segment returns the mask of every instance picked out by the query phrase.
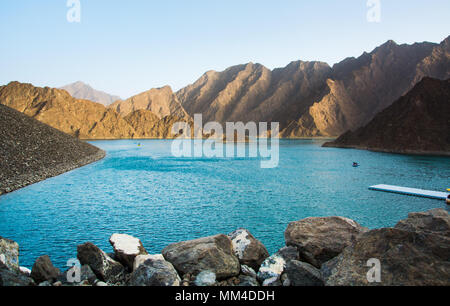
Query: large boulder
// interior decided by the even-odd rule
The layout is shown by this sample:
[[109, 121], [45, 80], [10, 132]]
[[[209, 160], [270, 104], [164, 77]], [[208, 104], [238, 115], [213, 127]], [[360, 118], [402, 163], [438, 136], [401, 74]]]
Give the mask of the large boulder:
[[157, 259], [147, 259], [143, 264], [139, 265], [135, 271], [131, 275], [129, 283], [130, 286], [179, 286], [181, 282], [180, 278], [172, 264], [165, 260]]
[[147, 254], [149, 255], [140, 255], [136, 256], [136, 257], [133, 264], [133, 271], [134, 271], [147, 260], [149, 259], [156, 260], [165, 260], [162, 254], [151, 255]]
[[292, 260], [287, 262], [285, 270], [286, 275], [289, 280], [289, 284], [292, 286], [323, 286], [324, 284], [320, 271], [320, 270], [311, 265], [307, 263], [294, 260]]
[[313, 217], [290, 223], [285, 232], [286, 245], [296, 247], [299, 252], [300, 259], [313, 265], [318, 268], [325, 262], [331, 259], [341, 253], [343, 249], [352, 244], [360, 235], [368, 230], [360, 225], [356, 222], [350, 219], [341, 217], [323, 217], [321, 218]]
[[[450, 286], [450, 240], [447, 236], [428, 233], [418, 233], [390, 228], [385, 228], [371, 231], [362, 235], [353, 245], [347, 248], [338, 256], [323, 265], [321, 270], [326, 286], [353, 286], [374, 285], [397, 286], [401, 285], [410, 286]], [[380, 266], [380, 282], [377, 282], [376, 263], [368, 260], [379, 260]]]
[[246, 265], [258, 271], [260, 264], [269, 256], [269, 254], [265, 246], [251, 234], [248, 230], [244, 229], [238, 229], [228, 235], [232, 242], [234, 254], [237, 256], [241, 264]]
[[35, 282], [39, 284], [40, 283], [45, 282], [43, 281], [55, 282], [61, 273], [59, 269], [53, 266], [53, 265], [49, 256], [48, 255], [44, 255], [44, 256], [39, 257], [34, 264], [32, 268], [31, 276]]
[[125, 234], [113, 234], [109, 240], [114, 250], [117, 260], [119, 261], [130, 270], [132, 270], [134, 261], [137, 255], [144, 255], [148, 254], [144, 247], [142, 243], [139, 239], [129, 235]]
[[214, 236], [207, 237], [194, 240], [181, 242], [172, 244], [166, 247], [162, 252], [165, 259], [173, 264], [178, 271], [183, 275], [187, 273], [192, 275], [196, 275], [201, 272], [208, 270], [216, 274], [217, 279], [221, 280], [238, 275], [240, 271], [240, 266], [238, 258], [234, 254], [231, 240], [228, 236], [222, 234]]
[[0, 286], [9, 286], [7, 287], [16, 286], [32, 286], [36, 285], [32, 278], [23, 273], [19, 272], [21, 271], [13, 270], [9, 269], [6, 265], [0, 263]]
[[407, 231], [416, 232], [421, 232], [438, 234], [450, 237], [450, 215], [446, 210], [442, 209], [435, 209], [426, 212], [410, 213], [407, 219], [399, 221], [395, 228]]
[[19, 245], [15, 242], [11, 240], [4, 238], [0, 236], [0, 264], [4, 264], [8, 269], [15, 270], [19, 270]]
[[77, 257], [82, 265], [89, 265], [92, 270], [100, 280], [110, 283], [115, 283], [122, 282], [124, 278], [125, 269], [120, 263], [116, 261], [111, 258], [104, 252], [94, 244], [88, 242], [77, 247]]

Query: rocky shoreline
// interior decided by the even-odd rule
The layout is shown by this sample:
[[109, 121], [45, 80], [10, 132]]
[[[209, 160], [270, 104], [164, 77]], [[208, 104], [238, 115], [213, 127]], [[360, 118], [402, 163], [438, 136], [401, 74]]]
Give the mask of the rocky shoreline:
[[[45, 255], [38, 258], [31, 271], [19, 266], [19, 246], [16, 242], [0, 237], [0, 286], [230, 286], [365, 286], [369, 285], [420, 286], [450, 286], [450, 215], [445, 209], [435, 209], [427, 212], [412, 213], [394, 227], [371, 230], [363, 227], [353, 220], [341, 217], [308, 218], [290, 223], [285, 232], [286, 246], [270, 256], [264, 245], [245, 229], [239, 229], [227, 235], [223, 234], [170, 244], [158, 254], [149, 254], [139, 239], [125, 234], [113, 234], [109, 239], [115, 253], [106, 253], [90, 242], [77, 246], [77, 259], [73, 261], [74, 266], [63, 272], [53, 266], [49, 256]], [[379, 271], [374, 270], [370, 263], [379, 262]]]

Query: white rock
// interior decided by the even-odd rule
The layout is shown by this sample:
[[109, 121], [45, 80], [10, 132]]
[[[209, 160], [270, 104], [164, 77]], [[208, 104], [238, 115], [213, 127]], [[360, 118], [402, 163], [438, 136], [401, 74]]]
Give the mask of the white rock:
[[140, 240], [132, 236], [125, 234], [113, 234], [110, 238], [110, 242], [114, 250], [117, 259], [129, 269], [133, 269], [133, 264], [136, 256], [141, 255], [146, 255], [147, 253]]
[[165, 260], [162, 254], [157, 254], [155, 255], [139, 255], [135, 257], [133, 265], [133, 271], [134, 271], [147, 260], [151, 259], [154, 260]]
[[245, 265], [241, 265], [241, 273], [248, 276], [255, 278], [256, 278], [257, 275], [255, 271], [250, 267]]
[[278, 254], [274, 254], [265, 260], [262, 264], [258, 272], [257, 276], [260, 281], [263, 282], [268, 279], [275, 278], [279, 279], [285, 268], [286, 264], [286, 262], [284, 258]]
[[20, 272], [21, 272], [26, 275], [29, 276], [31, 275], [31, 270], [25, 267], [19, 267]]
[[100, 281], [99, 281], [95, 283], [95, 286], [100, 287], [106, 287], [109, 285], [107, 283]]
[[214, 272], [208, 271], [203, 271], [197, 275], [195, 281], [195, 285], [198, 286], [213, 286], [216, 282], [216, 275]]

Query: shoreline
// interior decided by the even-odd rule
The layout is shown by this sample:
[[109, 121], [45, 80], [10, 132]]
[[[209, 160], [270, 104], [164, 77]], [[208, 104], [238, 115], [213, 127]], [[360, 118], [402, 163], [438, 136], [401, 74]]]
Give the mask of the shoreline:
[[321, 147], [328, 148], [349, 149], [369, 151], [374, 152], [381, 153], [396, 154], [401, 155], [422, 156], [445, 157], [450, 157], [450, 152], [443, 151], [441, 152], [428, 151], [412, 150], [404, 150], [400, 151], [391, 149], [386, 149], [367, 147], [363, 146], [351, 145], [339, 145], [331, 143], [326, 143]]
[[[222, 234], [169, 244], [158, 254], [148, 254], [140, 239], [123, 233], [112, 234], [109, 240], [114, 253], [107, 253], [92, 243], [87, 242], [77, 246], [77, 258], [67, 259], [75, 264], [63, 272], [54, 266], [48, 254], [37, 258], [31, 270], [19, 265], [19, 245], [13, 241], [0, 236], [0, 286], [197, 286], [369, 286], [373, 285], [390, 286], [450, 286], [450, 274], [448, 240], [450, 236], [450, 214], [444, 209], [435, 209], [425, 212], [411, 213], [393, 227], [373, 229], [363, 227], [355, 221], [344, 217], [312, 217], [288, 223], [284, 233], [285, 247], [270, 255], [265, 246], [246, 229], [240, 228], [228, 234]], [[381, 266], [379, 281], [368, 277], [368, 260], [376, 259]]]
[[54, 167], [49, 167], [44, 169], [40, 169], [38, 172], [22, 174], [15, 176], [17, 177], [8, 178], [9, 182], [3, 183], [0, 192], [0, 196], [16, 191], [23, 188], [40, 182], [50, 178], [58, 176], [71, 171], [85, 166], [96, 162], [101, 160], [106, 157], [106, 152], [100, 149], [96, 153], [85, 157], [75, 162], [71, 162], [62, 164], [59, 164]]

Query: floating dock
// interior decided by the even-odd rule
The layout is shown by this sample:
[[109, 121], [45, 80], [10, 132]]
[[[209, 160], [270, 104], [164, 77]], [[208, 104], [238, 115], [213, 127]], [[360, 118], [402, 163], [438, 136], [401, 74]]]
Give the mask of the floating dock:
[[414, 196], [429, 198], [442, 200], [446, 200], [450, 193], [444, 192], [433, 191], [404, 187], [388, 185], [382, 185], [384, 184], [380, 185], [377, 185], [369, 187], [370, 190], [380, 191], [400, 194]]

